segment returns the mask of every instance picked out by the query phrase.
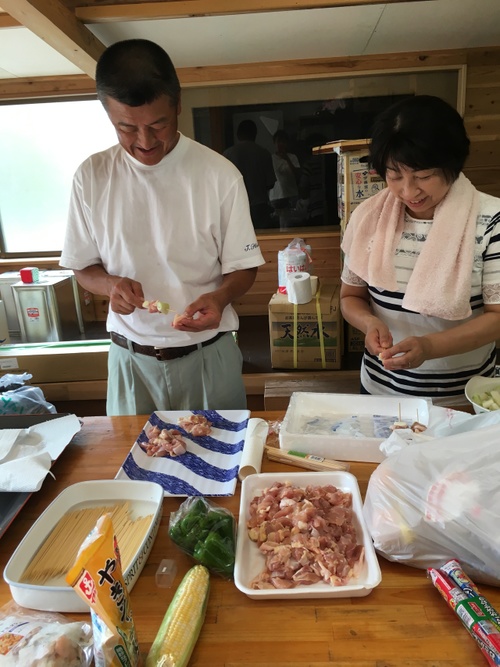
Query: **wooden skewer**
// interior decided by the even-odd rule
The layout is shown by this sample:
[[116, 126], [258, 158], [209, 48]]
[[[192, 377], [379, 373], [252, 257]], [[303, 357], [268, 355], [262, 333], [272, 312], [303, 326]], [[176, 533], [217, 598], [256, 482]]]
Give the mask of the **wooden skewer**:
[[349, 470], [349, 464], [334, 460], [326, 459], [322, 457], [310, 454], [306, 454], [301, 452], [295, 452], [292, 450], [286, 452], [278, 448], [265, 445], [265, 449], [268, 459], [287, 464], [316, 471], [333, 470], [340, 470], [345, 471]]

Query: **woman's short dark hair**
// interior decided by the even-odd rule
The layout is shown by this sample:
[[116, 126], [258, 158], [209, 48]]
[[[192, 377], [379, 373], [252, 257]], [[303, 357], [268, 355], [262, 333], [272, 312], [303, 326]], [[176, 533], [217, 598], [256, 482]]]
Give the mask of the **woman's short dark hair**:
[[105, 107], [108, 96], [123, 104], [134, 107], [150, 103], [163, 95], [167, 95], [171, 100], [172, 104], [177, 105], [180, 98], [180, 83], [174, 66], [169, 56], [164, 49], [155, 43], [144, 39], [131, 39], [117, 42], [106, 49], [101, 56], [96, 66], [96, 83], [97, 95]]
[[379, 114], [374, 121], [370, 151], [370, 163], [380, 176], [385, 179], [388, 163], [405, 166], [413, 170], [422, 170], [436, 168], [441, 169], [447, 181], [451, 183], [457, 179], [469, 154], [470, 142], [465, 129], [462, 117], [452, 106], [439, 97], [427, 95], [418, 95], [397, 102]]

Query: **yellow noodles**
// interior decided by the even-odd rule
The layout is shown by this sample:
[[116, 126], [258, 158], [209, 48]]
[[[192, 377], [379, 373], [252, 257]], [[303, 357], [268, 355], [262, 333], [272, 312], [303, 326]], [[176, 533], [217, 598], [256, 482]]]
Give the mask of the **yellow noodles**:
[[20, 581], [26, 583], [42, 585], [51, 580], [65, 575], [74, 564], [78, 551], [83, 541], [94, 527], [101, 516], [106, 513], [111, 513], [114, 532], [117, 540], [120, 551], [123, 572], [130, 565], [152, 522], [153, 514], [135, 520], [131, 519], [128, 501], [111, 506], [89, 507], [69, 512], [62, 517], [42, 544], [25, 570]]

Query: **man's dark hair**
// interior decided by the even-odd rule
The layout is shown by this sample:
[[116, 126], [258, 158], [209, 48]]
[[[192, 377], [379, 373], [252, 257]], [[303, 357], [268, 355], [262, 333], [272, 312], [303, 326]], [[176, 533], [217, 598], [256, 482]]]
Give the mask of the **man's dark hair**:
[[437, 168], [441, 169], [446, 180], [451, 183], [457, 179], [469, 154], [470, 142], [461, 116], [452, 106], [439, 97], [427, 95], [418, 95], [400, 101], [380, 113], [374, 121], [370, 151], [370, 163], [380, 176], [385, 179], [388, 163], [405, 166], [413, 170], [423, 170]]
[[117, 42], [106, 49], [101, 56], [96, 66], [96, 86], [98, 98], [105, 107], [108, 97], [128, 106], [135, 107], [150, 103], [163, 95], [168, 95], [173, 105], [177, 105], [180, 99], [180, 84], [174, 65], [165, 50], [155, 43], [144, 39], [131, 39]]
[[250, 119], [245, 119], [239, 123], [237, 130], [236, 135], [239, 140], [255, 141], [257, 134], [257, 127], [254, 121]]

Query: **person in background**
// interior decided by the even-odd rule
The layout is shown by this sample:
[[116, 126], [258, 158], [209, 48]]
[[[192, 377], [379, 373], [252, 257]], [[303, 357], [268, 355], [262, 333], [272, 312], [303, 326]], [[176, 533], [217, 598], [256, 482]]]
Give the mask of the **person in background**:
[[273, 226], [271, 217], [272, 211], [269, 200], [269, 191], [276, 181], [271, 154], [268, 150], [256, 143], [257, 131], [257, 126], [250, 118], [239, 122], [236, 134], [238, 143], [224, 151], [224, 156], [236, 166], [242, 174], [249, 200], [251, 217], [255, 229], [265, 229]]
[[438, 97], [421, 95], [400, 101], [380, 114], [374, 122], [370, 152], [371, 164], [387, 183], [387, 188], [357, 206], [347, 226], [342, 245], [345, 255], [341, 291], [341, 307], [344, 318], [365, 334], [365, 349], [361, 370], [362, 393], [431, 397], [436, 404], [453, 405], [463, 403], [464, 385], [474, 375], [494, 376], [496, 360], [496, 340], [500, 335], [500, 199], [478, 191], [462, 172], [469, 150], [469, 142], [462, 118], [454, 108]]
[[272, 155], [272, 159], [276, 178], [276, 182], [270, 193], [271, 204], [276, 211], [281, 221], [286, 219], [292, 209], [294, 208], [298, 198], [298, 186], [300, 174], [300, 165], [297, 156], [288, 152], [289, 136], [284, 130], [278, 130], [273, 136], [275, 151]]
[[[145, 39], [119, 41], [106, 49], [96, 65], [96, 92], [117, 132], [119, 144], [87, 158], [74, 175], [66, 234], [60, 264], [74, 270], [78, 282], [91, 293], [109, 296], [107, 326], [111, 339], [108, 366], [107, 414], [149, 414], [156, 410], [241, 409], [247, 405], [242, 375], [242, 356], [232, 332], [238, 328], [238, 317], [230, 303], [245, 293], [253, 284], [258, 266], [264, 263], [253, 229], [243, 177], [233, 165], [219, 154], [179, 133], [177, 120], [181, 109], [180, 84], [170, 57], [160, 46]], [[144, 301], [168, 301], [172, 310], [166, 313], [150, 312]]]
[[299, 197], [306, 203], [307, 209], [307, 223], [311, 225], [319, 225], [323, 224], [326, 211], [325, 190], [325, 172], [324, 165], [325, 155], [313, 154], [313, 148], [325, 144], [327, 140], [325, 136], [319, 133], [315, 133], [308, 136], [306, 142], [307, 157], [302, 161], [299, 188]]

